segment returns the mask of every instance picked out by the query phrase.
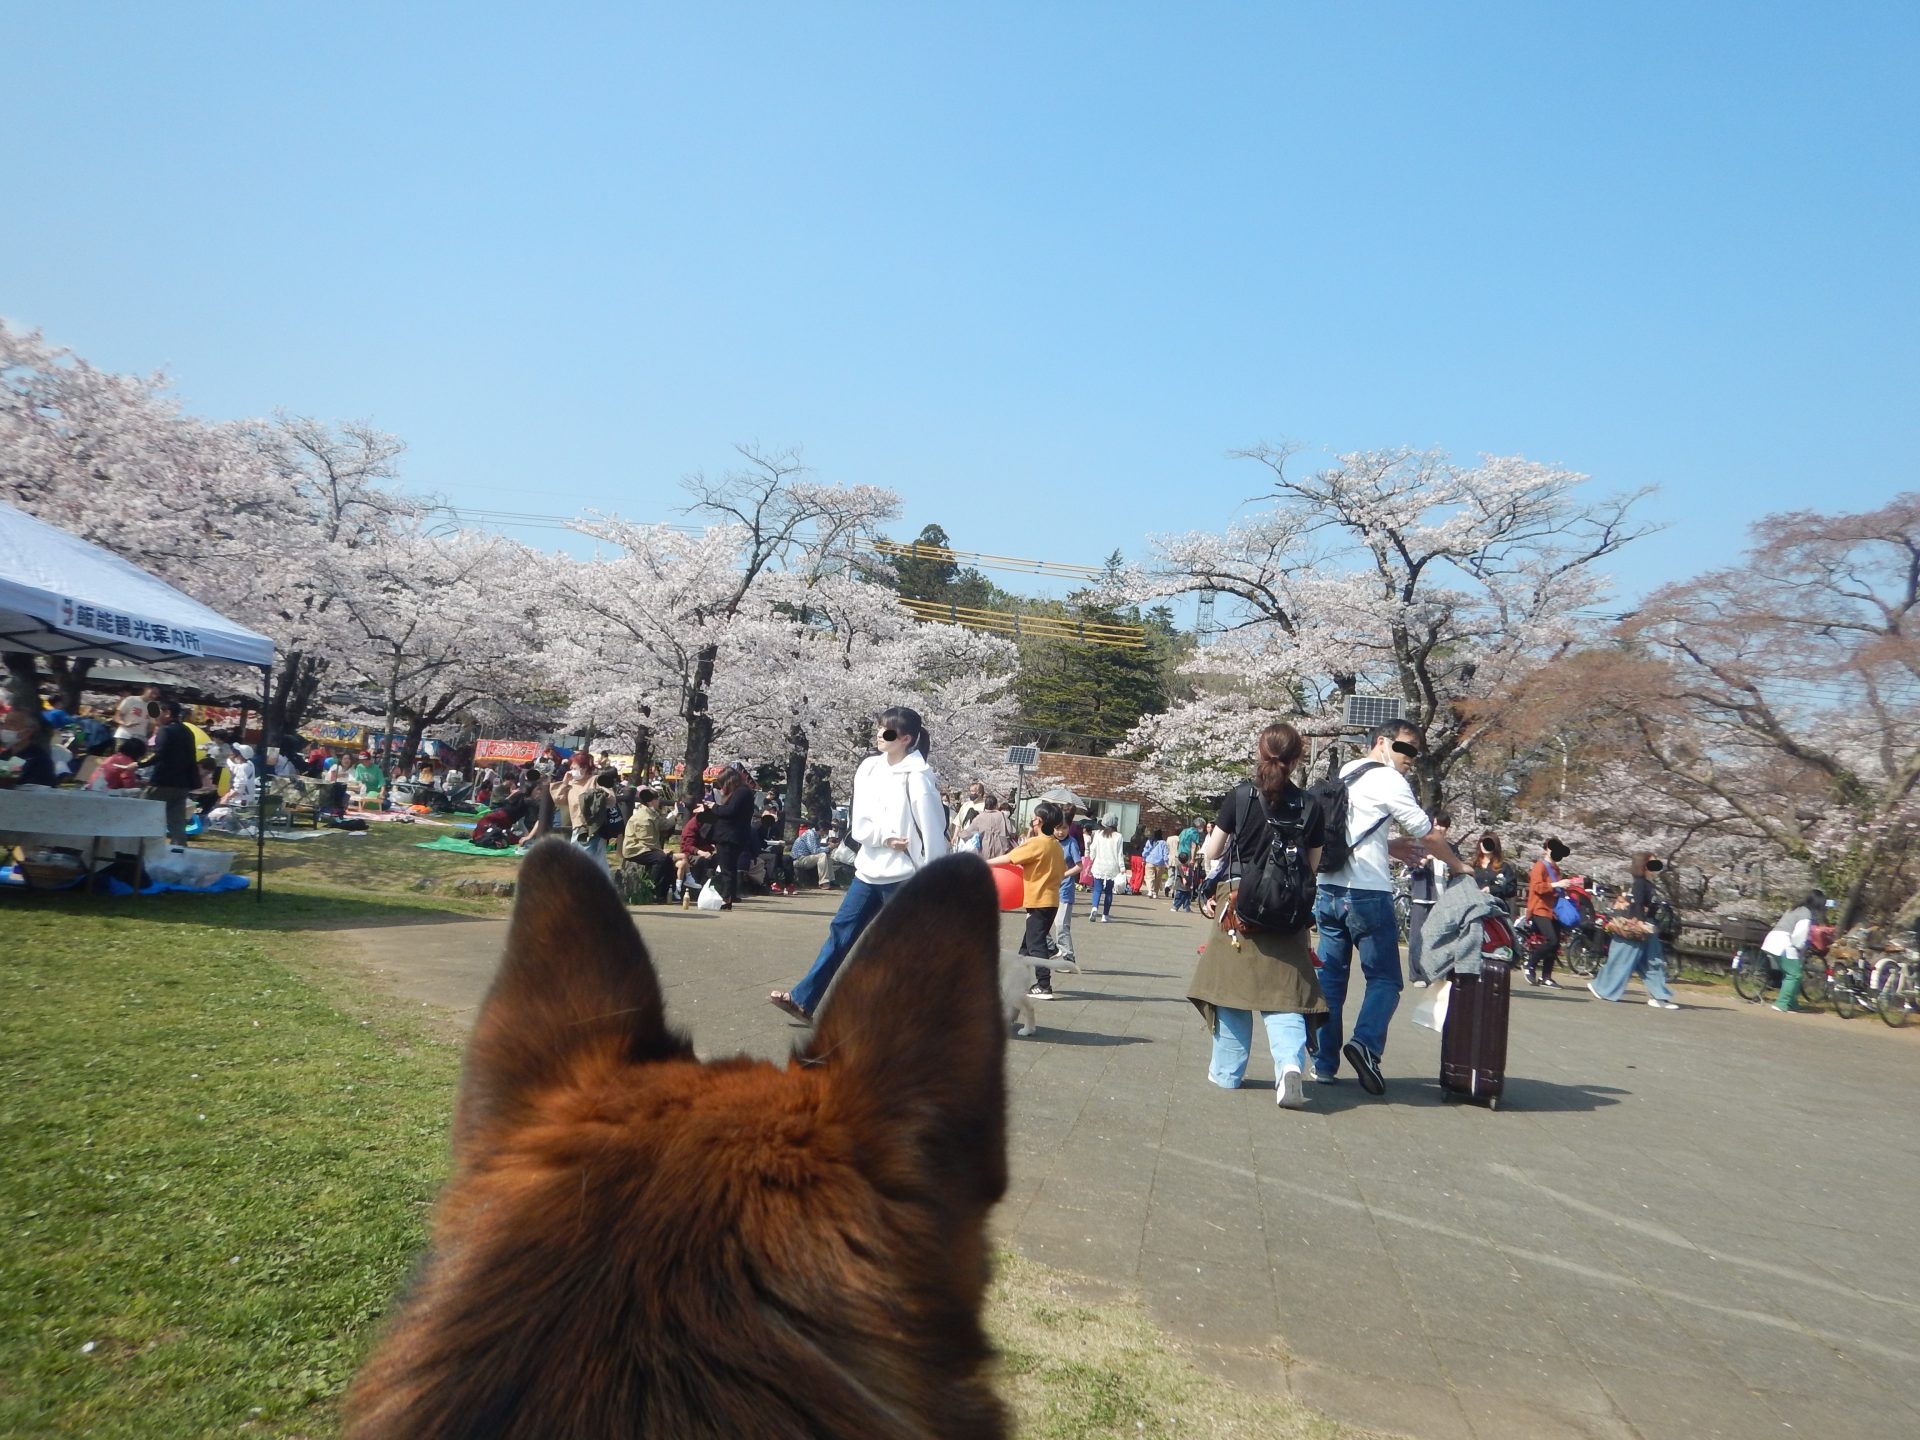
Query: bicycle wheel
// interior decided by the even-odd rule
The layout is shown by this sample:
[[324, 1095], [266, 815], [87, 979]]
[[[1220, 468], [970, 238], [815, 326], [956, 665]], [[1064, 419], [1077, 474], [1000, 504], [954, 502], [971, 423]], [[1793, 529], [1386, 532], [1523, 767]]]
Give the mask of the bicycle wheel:
[[1828, 998], [1838, 1016], [1843, 1019], [1851, 1019], [1860, 1013], [1864, 1007], [1857, 988], [1861, 978], [1852, 966], [1842, 966], [1834, 972], [1828, 991]]
[[1901, 975], [1896, 971], [1883, 985], [1876, 998], [1876, 1008], [1882, 1019], [1891, 1027], [1898, 1028], [1905, 1026], [1912, 1017], [1912, 1011], [1909, 1006], [1910, 992], [1900, 986]]
[[1824, 962], [1818, 963], [1809, 961], [1804, 967], [1800, 995], [1809, 1005], [1818, 1006], [1825, 1002], [1828, 992], [1828, 982]]
[[1735, 991], [1741, 998], [1753, 1003], [1758, 1003], [1763, 999], [1767, 988], [1768, 970], [1764, 956], [1757, 950], [1743, 948], [1736, 952], [1732, 978]]

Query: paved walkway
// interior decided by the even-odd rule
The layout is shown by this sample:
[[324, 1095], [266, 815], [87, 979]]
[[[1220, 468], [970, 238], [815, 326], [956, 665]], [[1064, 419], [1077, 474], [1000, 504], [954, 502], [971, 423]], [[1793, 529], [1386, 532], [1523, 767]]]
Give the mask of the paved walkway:
[[[1409, 1023], [1414, 990], [1393, 1026], [1385, 1099], [1367, 1098], [1354, 1083], [1309, 1088], [1311, 1114], [1277, 1110], [1267, 1058], [1257, 1050], [1247, 1089], [1221, 1093], [1205, 1082], [1207, 1039], [1183, 992], [1204, 922], [1123, 896], [1110, 926], [1074, 926], [1086, 974], [1060, 977], [1036, 1037], [1011, 1040], [1013, 1189], [997, 1220], [1008, 1242], [1035, 1259], [1138, 1290], [1162, 1324], [1239, 1382], [1289, 1393], [1339, 1418], [1430, 1440], [1557, 1440], [1561, 1437], [1899, 1437], [1920, 1435], [1920, 1253], [1913, 1242], [1920, 1189], [1920, 1040], [1870, 1018], [1792, 1017], [1712, 999], [1675, 1013], [1597, 1002], [1580, 988], [1515, 996], [1508, 1100], [1498, 1112], [1442, 1103], [1436, 1084], [1438, 1037]], [[762, 997], [798, 979], [823, 934], [831, 897], [749, 901], [727, 916], [659, 909], [639, 915], [676, 1020], [704, 1053], [783, 1056], [797, 1033]], [[498, 921], [446, 921], [355, 932], [382, 985], [469, 1018], [487, 984], [504, 926]]]

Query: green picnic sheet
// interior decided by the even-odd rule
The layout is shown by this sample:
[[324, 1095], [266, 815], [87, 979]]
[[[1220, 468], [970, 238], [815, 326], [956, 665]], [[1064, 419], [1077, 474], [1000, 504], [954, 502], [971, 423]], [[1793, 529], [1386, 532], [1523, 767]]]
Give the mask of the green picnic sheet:
[[443, 835], [431, 841], [419, 843], [414, 847], [496, 859], [518, 859], [516, 848], [492, 849], [475, 845], [466, 839]]

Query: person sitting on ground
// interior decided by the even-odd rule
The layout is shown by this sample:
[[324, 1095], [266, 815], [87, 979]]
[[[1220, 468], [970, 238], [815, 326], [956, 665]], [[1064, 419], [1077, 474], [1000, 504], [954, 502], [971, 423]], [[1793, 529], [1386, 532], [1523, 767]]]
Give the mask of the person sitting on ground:
[[828, 889], [831, 884], [831, 860], [822, 847], [817, 829], [802, 824], [795, 838], [791, 857], [796, 879], [806, 877], [819, 889]]
[[666, 847], [667, 819], [659, 792], [651, 786], [643, 785], [636, 791], [634, 811], [626, 822], [621, 851], [623, 862], [641, 868], [648, 876], [655, 902], [665, 904], [670, 898], [675, 862]]
[[95, 783], [98, 772], [115, 751], [115, 742], [108, 738], [101, 738], [85, 746], [85, 752], [73, 771], [72, 776], [73, 783], [83, 788], [93, 790], [104, 790], [108, 788], [104, 782]]
[[710, 807], [702, 800], [694, 804], [681, 831], [679, 851], [676, 864], [676, 887], [681, 893], [683, 909], [692, 903], [694, 892], [710, 874], [715, 853], [711, 830]]
[[1066, 869], [1065, 854], [1054, 835], [1062, 820], [1062, 812], [1054, 803], [1042, 801], [1035, 807], [1027, 839], [991, 864], [1020, 870], [1023, 877], [1023, 904], [1028, 917], [1018, 953], [1035, 961], [1035, 979], [1027, 993], [1033, 1000], [1051, 1000], [1054, 993], [1050, 984], [1053, 967], [1078, 973], [1076, 964], [1055, 956], [1049, 936], [1058, 906], [1061, 881]]
[[138, 791], [144, 783], [139, 773], [139, 768], [147, 753], [146, 741], [133, 737], [118, 742], [112, 753], [101, 762], [88, 787], [109, 791]]
[[373, 807], [378, 808], [386, 785], [385, 771], [374, 761], [370, 752], [362, 751], [349, 774], [349, 787], [364, 801], [369, 801]]

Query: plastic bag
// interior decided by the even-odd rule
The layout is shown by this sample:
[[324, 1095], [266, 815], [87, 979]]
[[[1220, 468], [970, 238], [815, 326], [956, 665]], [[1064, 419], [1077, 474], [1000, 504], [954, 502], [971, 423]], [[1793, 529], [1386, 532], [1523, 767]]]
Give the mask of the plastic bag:
[[716, 885], [710, 879], [703, 884], [697, 899], [696, 908], [705, 911], [717, 911], [723, 908], [724, 900]]
[[1437, 1032], [1444, 1031], [1452, 983], [1449, 978], [1429, 987], [1427, 995], [1416, 1005], [1411, 1018], [1413, 1023]]

